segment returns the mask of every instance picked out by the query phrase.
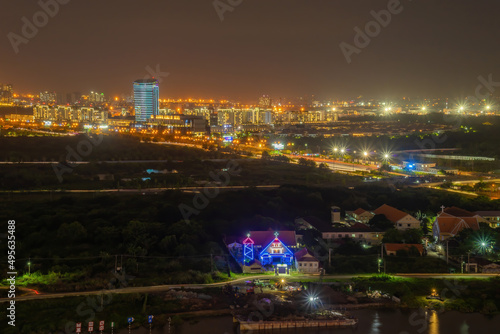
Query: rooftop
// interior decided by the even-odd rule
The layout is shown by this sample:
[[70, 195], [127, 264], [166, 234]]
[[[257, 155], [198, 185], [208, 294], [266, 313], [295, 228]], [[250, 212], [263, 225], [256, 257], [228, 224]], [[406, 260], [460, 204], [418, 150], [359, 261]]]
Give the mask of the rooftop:
[[388, 243], [384, 244], [384, 245], [387, 252], [396, 252], [402, 250], [408, 250], [413, 247], [415, 247], [422, 255], [423, 251], [423, 245], [421, 244], [404, 244]]
[[385, 215], [387, 219], [394, 223], [395, 223], [400, 220], [404, 217], [408, 215], [409, 214], [390, 206], [386, 204], [384, 204], [378, 208], [373, 212], [376, 214], [381, 214]]

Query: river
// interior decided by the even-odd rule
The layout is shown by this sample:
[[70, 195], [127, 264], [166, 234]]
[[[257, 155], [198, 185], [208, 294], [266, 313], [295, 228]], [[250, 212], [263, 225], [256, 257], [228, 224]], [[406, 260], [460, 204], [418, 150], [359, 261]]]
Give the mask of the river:
[[[335, 329], [331, 328], [312, 329], [276, 330], [272, 333], [290, 334], [294, 333], [301, 334], [324, 334], [328, 333], [339, 334], [350, 334], [354, 333], [365, 334], [474, 334], [478, 333], [485, 334], [500, 333], [500, 315], [493, 317], [488, 317], [477, 313], [467, 314], [452, 311], [440, 313], [435, 311], [418, 311], [391, 309], [366, 309], [352, 311], [351, 314], [359, 319], [358, 327], [354, 328]], [[203, 318], [196, 321], [186, 322], [177, 330], [172, 330], [170, 334], [233, 334], [233, 328], [232, 317], [224, 316], [223, 317]], [[152, 330], [152, 334], [169, 334], [168, 328]], [[133, 330], [132, 334], [148, 334], [150, 330], [144, 329]], [[118, 334], [128, 334], [128, 330], [122, 330]], [[271, 331], [263, 332], [262, 333], [271, 333]], [[259, 334], [258, 331], [251, 334]]]

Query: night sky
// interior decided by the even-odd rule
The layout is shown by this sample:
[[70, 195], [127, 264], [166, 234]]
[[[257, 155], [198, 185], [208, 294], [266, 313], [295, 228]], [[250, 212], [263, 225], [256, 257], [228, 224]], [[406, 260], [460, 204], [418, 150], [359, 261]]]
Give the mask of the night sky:
[[[339, 46], [342, 41], [354, 45], [354, 27], [364, 28], [365, 24], [373, 20], [370, 11], [386, 10], [389, 0], [244, 0], [220, 20], [211, 0], [141, 0], [72, 0], [60, 7], [59, 12], [26, 44], [19, 45], [19, 54], [15, 53], [7, 34], [11, 32], [21, 35], [22, 17], [27, 17], [32, 23], [34, 14], [41, 10], [38, 1], [2, 1], [0, 16], [0, 83], [12, 83], [17, 92], [38, 92], [44, 89], [65, 92], [98, 90], [112, 96], [131, 92], [133, 80], [143, 78], [148, 74], [146, 67], [156, 68], [159, 63], [161, 71], [171, 73], [161, 82], [160, 97], [228, 98], [251, 102], [263, 94], [279, 97], [294, 97], [314, 94], [320, 98], [346, 98], [361, 95], [374, 98], [473, 95], [478, 82], [477, 77], [492, 74], [500, 83], [499, 0], [401, 0], [402, 12], [392, 16], [391, 22], [358, 54], [352, 55], [352, 64], [347, 63]], [[238, 3], [240, 0], [221, 0], [222, 3]]]

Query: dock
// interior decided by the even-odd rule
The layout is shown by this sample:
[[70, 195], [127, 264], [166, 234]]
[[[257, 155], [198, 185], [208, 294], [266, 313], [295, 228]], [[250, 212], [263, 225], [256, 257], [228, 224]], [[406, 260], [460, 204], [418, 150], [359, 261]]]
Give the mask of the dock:
[[313, 328], [330, 327], [335, 328], [352, 327], [357, 325], [358, 320], [354, 318], [347, 318], [343, 319], [334, 319], [314, 320], [302, 319], [298, 320], [268, 321], [263, 321], [255, 322], [238, 320], [240, 327], [241, 332], [248, 331], [257, 331], [264, 330], [283, 329], [306, 328]]

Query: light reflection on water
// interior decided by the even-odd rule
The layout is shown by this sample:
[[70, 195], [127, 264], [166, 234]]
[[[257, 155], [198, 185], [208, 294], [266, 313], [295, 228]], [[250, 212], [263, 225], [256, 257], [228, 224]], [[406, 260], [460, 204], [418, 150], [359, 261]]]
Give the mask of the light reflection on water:
[[372, 321], [372, 325], [371, 329], [370, 334], [379, 334], [381, 333], [380, 328], [382, 325], [380, 321], [380, 316], [378, 311], [375, 311], [375, 313]]
[[436, 311], [429, 311], [430, 315], [428, 320], [429, 324], [429, 334], [439, 334], [439, 319], [438, 315]]
[[[350, 313], [359, 319], [359, 325], [355, 328], [346, 328], [342, 329], [322, 328], [266, 331], [259, 332], [255, 331], [251, 334], [343, 334], [454, 334], [499, 333], [500, 323], [500, 315], [492, 318], [477, 314], [465, 314], [457, 312], [446, 312], [442, 313], [433, 311], [421, 312], [421, 318], [411, 324], [410, 316], [418, 311], [384, 310], [373, 310], [368, 309], [353, 311]], [[194, 321], [186, 322], [179, 330], [168, 332], [168, 328], [154, 329], [151, 334], [234, 334], [232, 316], [205, 318]], [[132, 331], [132, 334], [149, 334], [149, 330], [144, 328], [139, 330]], [[128, 334], [128, 330], [121, 330], [117, 334]]]

